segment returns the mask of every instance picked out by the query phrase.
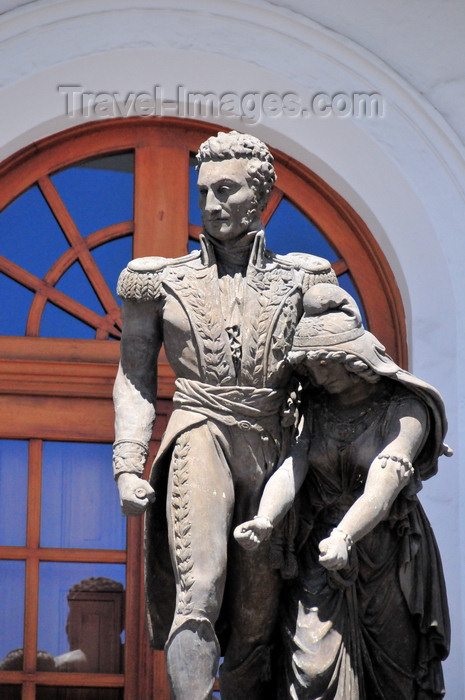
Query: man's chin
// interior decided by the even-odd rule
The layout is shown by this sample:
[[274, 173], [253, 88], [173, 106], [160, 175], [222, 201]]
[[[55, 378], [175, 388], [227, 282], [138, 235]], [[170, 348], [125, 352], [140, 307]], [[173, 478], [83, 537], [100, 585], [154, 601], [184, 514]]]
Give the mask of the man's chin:
[[216, 241], [220, 243], [224, 243], [239, 239], [246, 235], [247, 231], [239, 232], [234, 231], [228, 226], [223, 226], [219, 227], [205, 227], [207, 234]]
[[230, 222], [222, 220], [215, 220], [213, 221], [203, 222], [203, 226], [206, 232], [211, 236], [222, 235], [223, 233], [227, 233], [230, 227]]

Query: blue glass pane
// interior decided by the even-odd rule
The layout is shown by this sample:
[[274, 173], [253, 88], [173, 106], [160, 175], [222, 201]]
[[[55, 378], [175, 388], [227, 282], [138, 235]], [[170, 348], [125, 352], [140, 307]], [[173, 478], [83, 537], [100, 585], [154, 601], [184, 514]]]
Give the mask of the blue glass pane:
[[55, 286], [59, 290], [100, 315], [104, 315], [104, 310], [79, 262], [75, 262], [63, 275]]
[[84, 339], [95, 339], [96, 328], [91, 327], [49, 302], [48, 302], [45, 307], [41, 320], [40, 329], [40, 336], [45, 337], [75, 338]]
[[28, 441], [10, 440], [0, 440], [0, 545], [19, 546], [25, 546], [26, 542], [27, 485], [28, 481]]
[[91, 159], [80, 164], [57, 173], [52, 176], [52, 180], [76, 224], [82, 236], [86, 236], [92, 232], [121, 221], [133, 219], [134, 161], [134, 153], [125, 153]]
[[314, 254], [334, 262], [338, 257], [317, 228], [295, 207], [287, 199], [283, 199], [272, 216], [266, 227], [266, 237], [267, 247], [276, 253], [281, 254], [292, 252], [302, 252]]
[[4, 301], [0, 306], [0, 335], [16, 335], [21, 336], [25, 334], [27, 319], [29, 311], [34, 295], [32, 292], [13, 280], [0, 273], [0, 298]]
[[23, 647], [24, 611], [25, 576], [25, 562], [19, 561], [0, 561], [0, 663], [10, 651]]
[[191, 223], [200, 226], [202, 225], [201, 212], [198, 204], [199, 196], [197, 185], [198, 172], [195, 169], [196, 158], [191, 158], [190, 162], [189, 179], [189, 223]]
[[19, 197], [0, 214], [0, 251], [3, 256], [37, 276], [41, 279], [51, 266], [69, 247], [65, 237], [62, 231], [38, 188], [34, 186]]
[[113, 240], [92, 250], [92, 254], [110, 289], [115, 295], [118, 278], [121, 271], [126, 266], [133, 256], [132, 253], [132, 246], [133, 240], [132, 236], [127, 236], [123, 238]]
[[[70, 589], [84, 580], [92, 578], [104, 578], [119, 582], [125, 587], [125, 566], [117, 564], [72, 563], [42, 562], [40, 566], [39, 593], [38, 640], [38, 647], [55, 657], [67, 653], [77, 647], [73, 642], [73, 629], [66, 629], [70, 609], [68, 599]], [[65, 670], [73, 670], [74, 661], [79, 666], [79, 654], [74, 654]], [[91, 618], [95, 609], [89, 604], [87, 617]], [[81, 618], [85, 625], [85, 612]], [[89, 639], [91, 645], [95, 640]], [[97, 581], [94, 587], [98, 589]]]
[[50, 547], [68, 547], [98, 549], [124, 549], [126, 544], [126, 519], [121, 515], [116, 487], [111, 477], [112, 445], [79, 443], [45, 442], [43, 446], [42, 507], [41, 530], [41, 546]]
[[368, 329], [366, 322], [366, 318], [362, 303], [351, 278], [349, 274], [345, 272], [345, 274], [339, 276], [338, 279], [339, 285], [353, 297], [357, 303], [361, 313], [364, 326]]
[[200, 250], [200, 243], [197, 241], [189, 239], [188, 244], [188, 253], [190, 253], [197, 250]]

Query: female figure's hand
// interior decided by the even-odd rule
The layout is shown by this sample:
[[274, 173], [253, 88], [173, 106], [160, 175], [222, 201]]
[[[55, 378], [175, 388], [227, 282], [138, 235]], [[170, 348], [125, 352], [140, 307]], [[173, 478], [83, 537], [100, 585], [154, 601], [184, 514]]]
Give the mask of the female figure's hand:
[[348, 564], [349, 554], [352, 544], [351, 538], [343, 530], [334, 529], [329, 537], [321, 541], [319, 545], [320, 552], [319, 561], [323, 566], [329, 570], [336, 570], [344, 568]]
[[265, 517], [255, 516], [253, 520], [247, 521], [236, 527], [234, 531], [234, 536], [238, 543], [246, 550], [254, 550], [264, 541], [268, 540], [271, 534], [273, 527], [269, 519]]

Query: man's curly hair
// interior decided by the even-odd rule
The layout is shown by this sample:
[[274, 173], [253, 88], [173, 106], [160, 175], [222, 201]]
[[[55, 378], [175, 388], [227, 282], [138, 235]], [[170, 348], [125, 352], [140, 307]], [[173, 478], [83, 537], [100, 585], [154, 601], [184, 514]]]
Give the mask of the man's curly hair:
[[273, 164], [274, 158], [265, 144], [255, 137], [247, 134], [242, 134], [236, 131], [227, 132], [221, 132], [202, 143], [197, 154], [197, 170], [203, 162], [220, 161], [235, 158], [244, 158], [248, 160], [247, 171], [250, 179], [250, 183], [255, 192], [258, 210], [262, 212], [266, 206], [273, 186], [276, 180], [276, 176]]

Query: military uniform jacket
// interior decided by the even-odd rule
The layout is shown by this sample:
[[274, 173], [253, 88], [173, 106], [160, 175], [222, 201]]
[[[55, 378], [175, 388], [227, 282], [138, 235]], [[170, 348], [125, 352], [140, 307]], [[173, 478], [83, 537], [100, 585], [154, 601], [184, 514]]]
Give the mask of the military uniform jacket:
[[302, 296], [309, 287], [320, 282], [337, 282], [334, 273], [326, 260], [312, 255], [292, 253], [280, 257], [265, 249], [263, 232], [258, 232], [255, 238], [243, 284], [240, 367], [234, 361], [221, 304], [217, 267], [212, 246], [202, 237], [202, 249], [182, 258], [172, 259], [150, 257], [133, 260], [121, 274], [118, 285], [118, 293], [122, 298], [140, 301], [152, 301], [159, 306], [160, 327], [168, 359], [177, 376], [196, 380], [216, 386], [242, 386], [278, 388], [288, 377], [283, 361], [292, 344], [294, 330], [302, 312]]
[[[321, 282], [338, 283], [328, 261], [312, 255], [291, 253], [282, 257], [266, 250], [263, 232], [258, 232], [255, 237], [246, 273], [241, 280], [240, 319], [240, 355], [235, 350], [223, 304], [214, 249], [205, 237], [201, 235], [201, 250], [179, 259], [143, 258], [133, 260], [121, 274], [117, 292], [123, 299], [156, 304], [158, 331], [164, 343], [166, 355], [176, 375], [184, 385], [190, 382], [201, 389], [206, 404], [210, 402], [209, 387], [217, 405], [234, 395], [238, 412], [249, 402], [263, 423], [267, 407], [275, 425], [280, 425], [280, 411], [275, 409], [276, 401], [286, 394], [291, 378], [291, 369], [284, 360], [291, 347], [295, 328], [302, 314], [303, 296], [309, 287]], [[179, 433], [201, 422], [219, 419], [218, 409], [208, 417], [208, 405], [198, 408], [176, 408], [170, 420], [149, 479], [157, 492], [157, 502], [147, 511], [146, 530], [146, 587], [148, 614], [148, 628], [152, 646], [162, 650], [173, 618], [174, 606], [174, 582], [167, 542], [165, 509], [167, 468], [166, 462], [173, 442]], [[231, 409], [228, 415], [239, 420], [244, 416]], [[282, 434], [278, 436], [278, 448], [284, 448]], [[269, 432], [277, 434], [277, 428], [271, 428]]]

